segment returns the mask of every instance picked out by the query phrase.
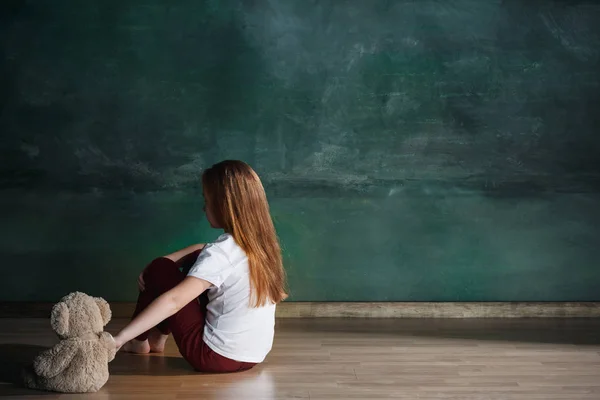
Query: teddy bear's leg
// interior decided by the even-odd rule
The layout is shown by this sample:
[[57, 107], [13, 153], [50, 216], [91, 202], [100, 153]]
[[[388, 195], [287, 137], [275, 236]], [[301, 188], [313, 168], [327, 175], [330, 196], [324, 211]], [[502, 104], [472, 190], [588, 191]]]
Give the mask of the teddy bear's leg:
[[21, 376], [25, 387], [31, 389], [43, 391], [48, 392], [63, 392], [67, 393], [71, 391], [61, 385], [61, 381], [54, 378], [50, 379], [47, 379], [36, 374], [33, 365], [24, 368], [21, 372]]

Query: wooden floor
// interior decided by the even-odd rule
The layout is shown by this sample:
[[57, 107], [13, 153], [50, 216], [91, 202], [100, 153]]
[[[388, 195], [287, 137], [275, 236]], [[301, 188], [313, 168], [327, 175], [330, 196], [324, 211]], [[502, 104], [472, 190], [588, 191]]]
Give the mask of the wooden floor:
[[[278, 319], [274, 349], [265, 363], [248, 372], [225, 375], [204, 375], [193, 372], [180, 357], [171, 340], [165, 355], [139, 356], [121, 353], [110, 365], [111, 375], [109, 382], [100, 392], [89, 395], [60, 395], [27, 390], [14, 384], [20, 367], [30, 360], [40, 351], [56, 342], [47, 319], [0, 319], [0, 396], [18, 399], [198, 399], [370, 399], [391, 398], [414, 399], [475, 399], [479, 400], [514, 399], [600, 399], [600, 319], [517, 319], [495, 320], [488, 319], [444, 320], [411, 319], [379, 320], [337, 319]], [[124, 321], [112, 321], [107, 330], [114, 334]]]

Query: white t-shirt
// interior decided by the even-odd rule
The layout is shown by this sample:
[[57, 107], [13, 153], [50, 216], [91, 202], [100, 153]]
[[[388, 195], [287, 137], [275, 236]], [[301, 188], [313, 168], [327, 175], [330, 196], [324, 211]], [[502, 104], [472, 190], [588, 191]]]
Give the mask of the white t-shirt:
[[214, 242], [206, 245], [187, 275], [203, 279], [213, 284], [208, 290], [209, 302], [207, 308], [206, 324], [204, 330], [204, 341], [213, 351], [225, 357], [241, 362], [258, 363], [262, 362], [271, 350], [274, 336], [275, 314], [276, 305], [270, 302], [259, 308], [252, 307], [250, 303], [251, 290], [248, 260], [246, 254], [230, 234], [223, 234]]

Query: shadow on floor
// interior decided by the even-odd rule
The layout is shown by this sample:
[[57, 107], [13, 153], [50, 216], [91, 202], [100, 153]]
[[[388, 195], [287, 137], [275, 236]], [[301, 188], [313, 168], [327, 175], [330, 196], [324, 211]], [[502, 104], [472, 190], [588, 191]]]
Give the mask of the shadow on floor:
[[159, 354], [139, 355], [128, 353], [118, 353], [113, 361], [109, 365], [109, 370], [111, 375], [145, 375], [168, 376], [174, 376], [198, 374], [182, 357], [168, 356]]
[[[9, 343], [11, 344], [0, 344], [0, 397], [13, 396], [32, 396], [57, 395], [57, 393], [34, 390], [24, 387], [21, 374], [23, 368], [30, 366], [36, 356], [49, 347], [27, 344]], [[109, 365], [109, 371], [111, 375], [141, 375], [176, 376], [198, 374], [183, 358], [170, 356], [156, 355], [137, 355], [126, 353], [119, 353]]]
[[326, 319], [319, 319], [296, 321], [278, 321], [282, 329], [295, 328], [300, 324], [302, 330], [316, 333], [321, 332], [333, 333], [338, 332], [346, 336], [354, 334], [368, 334], [375, 338], [383, 336], [396, 335], [411, 337], [426, 337], [447, 339], [484, 340], [506, 342], [534, 343], [547, 344], [600, 345], [600, 318], [586, 318], [578, 319], [574, 318], [554, 319], [547, 318], [515, 319], [476, 319], [472, 318], [460, 319], [425, 319], [421, 318], [407, 319]]
[[33, 394], [40, 395], [56, 395], [56, 393], [36, 391], [24, 387], [21, 376], [22, 369], [31, 364], [36, 356], [41, 352], [47, 349], [47, 347], [28, 344], [0, 344], [0, 397], [13, 396], [24, 396]]

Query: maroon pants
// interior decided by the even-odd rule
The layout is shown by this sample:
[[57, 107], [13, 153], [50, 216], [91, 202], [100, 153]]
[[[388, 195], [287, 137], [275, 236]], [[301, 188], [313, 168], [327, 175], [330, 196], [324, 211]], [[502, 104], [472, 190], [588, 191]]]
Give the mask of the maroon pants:
[[[208, 298], [205, 291], [200, 297], [199, 301], [192, 301], [175, 314], [159, 324], [157, 328], [164, 334], [172, 334], [181, 354], [196, 371], [203, 372], [209, 372], [216, 373], [245, 371], [257, 364], [235, 361], [220, 355], [208, 347], [203, 340], [203, 336]], [[198, 256], [199, 251], [191, 254], [178, 263], [163, 257], [153, 260], [146, 268], [143, 274], [145, 290], [140, 292], [133, 318], [149, 305], [158, 297], [180, 283], [185, 277], [189, 269]], [[135, 339], [139, 340], [147, 340], [149, 332], [144, 332]], [[183, 271], [178, 270], [181, 266]]]

